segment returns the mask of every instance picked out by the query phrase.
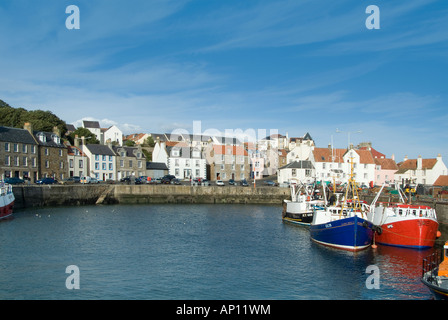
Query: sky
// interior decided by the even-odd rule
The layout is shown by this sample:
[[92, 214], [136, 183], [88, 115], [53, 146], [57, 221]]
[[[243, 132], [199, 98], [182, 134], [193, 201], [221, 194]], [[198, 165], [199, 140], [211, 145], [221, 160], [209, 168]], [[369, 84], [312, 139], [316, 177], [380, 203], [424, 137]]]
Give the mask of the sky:
[[[410, 158], [434, 158], [440, 153], [448, 166], [448, 0], [442, 0], [193, 0], [48, 0], [42, 1], [20, 0], [0, 0], [0, 98], [14, 107], [49, 110], [67, 122], [79, 126], [82, 119], [98, 120], [103, 128], [115, 124], [126, 134], [142, 132], [149, 133], [172, 132], [176, 130], [193, 133], [194, 122], [202, 133], [213, 130], [248, 133], [255, 132], [258, 140], [265, 133], [278, 133], [292, 137], [303, 137], [308, 131], [318, 147], [326, 147], [331, 143], [337, 148], [346, 148], [349, 143], [371, 142], [374, 148], [399, 162], [406, 156]], [[79, 29], [68, 29], [65, 21], [73, 16], [65, 10], [70, 4], [79, 7]], [[368, 29], [365, 24], [371, 15], [365, 8], [375, 4], [379, 10], [379, 29]]]

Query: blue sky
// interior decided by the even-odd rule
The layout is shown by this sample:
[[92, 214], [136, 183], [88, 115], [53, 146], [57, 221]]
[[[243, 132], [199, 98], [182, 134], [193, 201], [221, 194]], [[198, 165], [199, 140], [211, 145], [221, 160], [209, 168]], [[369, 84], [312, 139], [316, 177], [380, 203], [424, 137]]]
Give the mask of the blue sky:
[[[50, 110], [69, 123], [77, 123], [84, 118], [100, 120], [102, 126], [115, 124], [125, 132], [169, 132], [179, 128], [192, 132], [193, 121], [201, 121], [201, 130], [271, 130], [291, 136], [302, 136], [308, 131], [319, 146], [325, 147], [333, 140], [335, 147], [347, 147], [348, 132], [363, 131], [350, 136], [351, 142], [371, 141], [376, 149], [400, 161], [404, 156], [434, 158], [440, 153], [448, 165], [448, 4], [446, 0], [341, 0], [335, 1], [311, 0], [76, 0], [0, 0], [0, 98], [15, 107]], [[69, 30], [65, 27], [66, 7], [73, 4], [80, 8], [80, 30]], [[374, 4], [380, 8], [380, 30], [368, 30], [365, 25], [367, 6]]]

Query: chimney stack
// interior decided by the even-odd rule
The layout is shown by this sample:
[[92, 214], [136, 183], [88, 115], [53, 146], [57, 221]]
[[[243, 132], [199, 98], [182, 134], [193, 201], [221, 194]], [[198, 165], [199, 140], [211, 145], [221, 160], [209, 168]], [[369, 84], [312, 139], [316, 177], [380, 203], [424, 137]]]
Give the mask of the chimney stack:
[[32, 136], [33, 134], [33, 128], [31, 123], [30, 122], [26, 122], [25, 124], [24, 122], [24, 129], [26, 129]]

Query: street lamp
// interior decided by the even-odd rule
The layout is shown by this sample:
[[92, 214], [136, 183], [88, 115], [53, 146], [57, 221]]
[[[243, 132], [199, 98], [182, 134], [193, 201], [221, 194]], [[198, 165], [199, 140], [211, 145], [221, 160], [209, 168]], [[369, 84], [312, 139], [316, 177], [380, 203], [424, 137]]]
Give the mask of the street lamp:
[[[350, 136], [351, 134], [362, 133], [362, 131], [360, 130], [356, 131], [351, 131], [345, 132], [345, 133], [347, 133], [348, 135], [348, 148], [350, 148]], [[345, 131], [340, 131], [337, 127], [336, 129], [336, 133], [343, 133]]]

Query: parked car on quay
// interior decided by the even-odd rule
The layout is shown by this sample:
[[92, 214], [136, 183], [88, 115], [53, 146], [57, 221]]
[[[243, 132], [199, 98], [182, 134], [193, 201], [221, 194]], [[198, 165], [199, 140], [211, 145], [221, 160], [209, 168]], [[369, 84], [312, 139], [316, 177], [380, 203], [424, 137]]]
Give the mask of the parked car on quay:
[[234, 179], [230, 179], [229, 181], [229, 185], [236, 185], [235, 180]]
[[249, 185], [245, 179], [241, 181], [240, 184], [242, 186], [249, 186]]
[[173, 179], [172, 179], [170, 183], [176, 185], [181, 185], [181, 181], [179, 179], [175, 178]]
[[264, 180], [264, 185], [267, 186], [274, 186], [278, 185], [273, 181], [271, 180], [266, 180], [265, 182]]
[[25, 180], [15, 177], [10, 177], [12, 178], [8, 178], [4, 179], [4, 182], [12, 185], [19, 184], [24, 184], [25, 182]]
[[52, 178], [42, 178], [44, 179], [40, 179], [36, 181], [36, 184], [57, 184], [58, 182], [58, 181]]
[[217, 180], [216, 183], [217, 186], [224, 186], [225, 185], [223, 181], [221, 180]]
[[170, 184], [171, 182], [171, 180], [175, 179], [175, 176], [173, 175], [166, 175], [161, 179], [161, 183], [164, 184]]
[[96, 178], [92, 177], [91, 177], [81, 177], [80, 179], [80, 183], [85, 184], [96, 184], [101, 182]]

